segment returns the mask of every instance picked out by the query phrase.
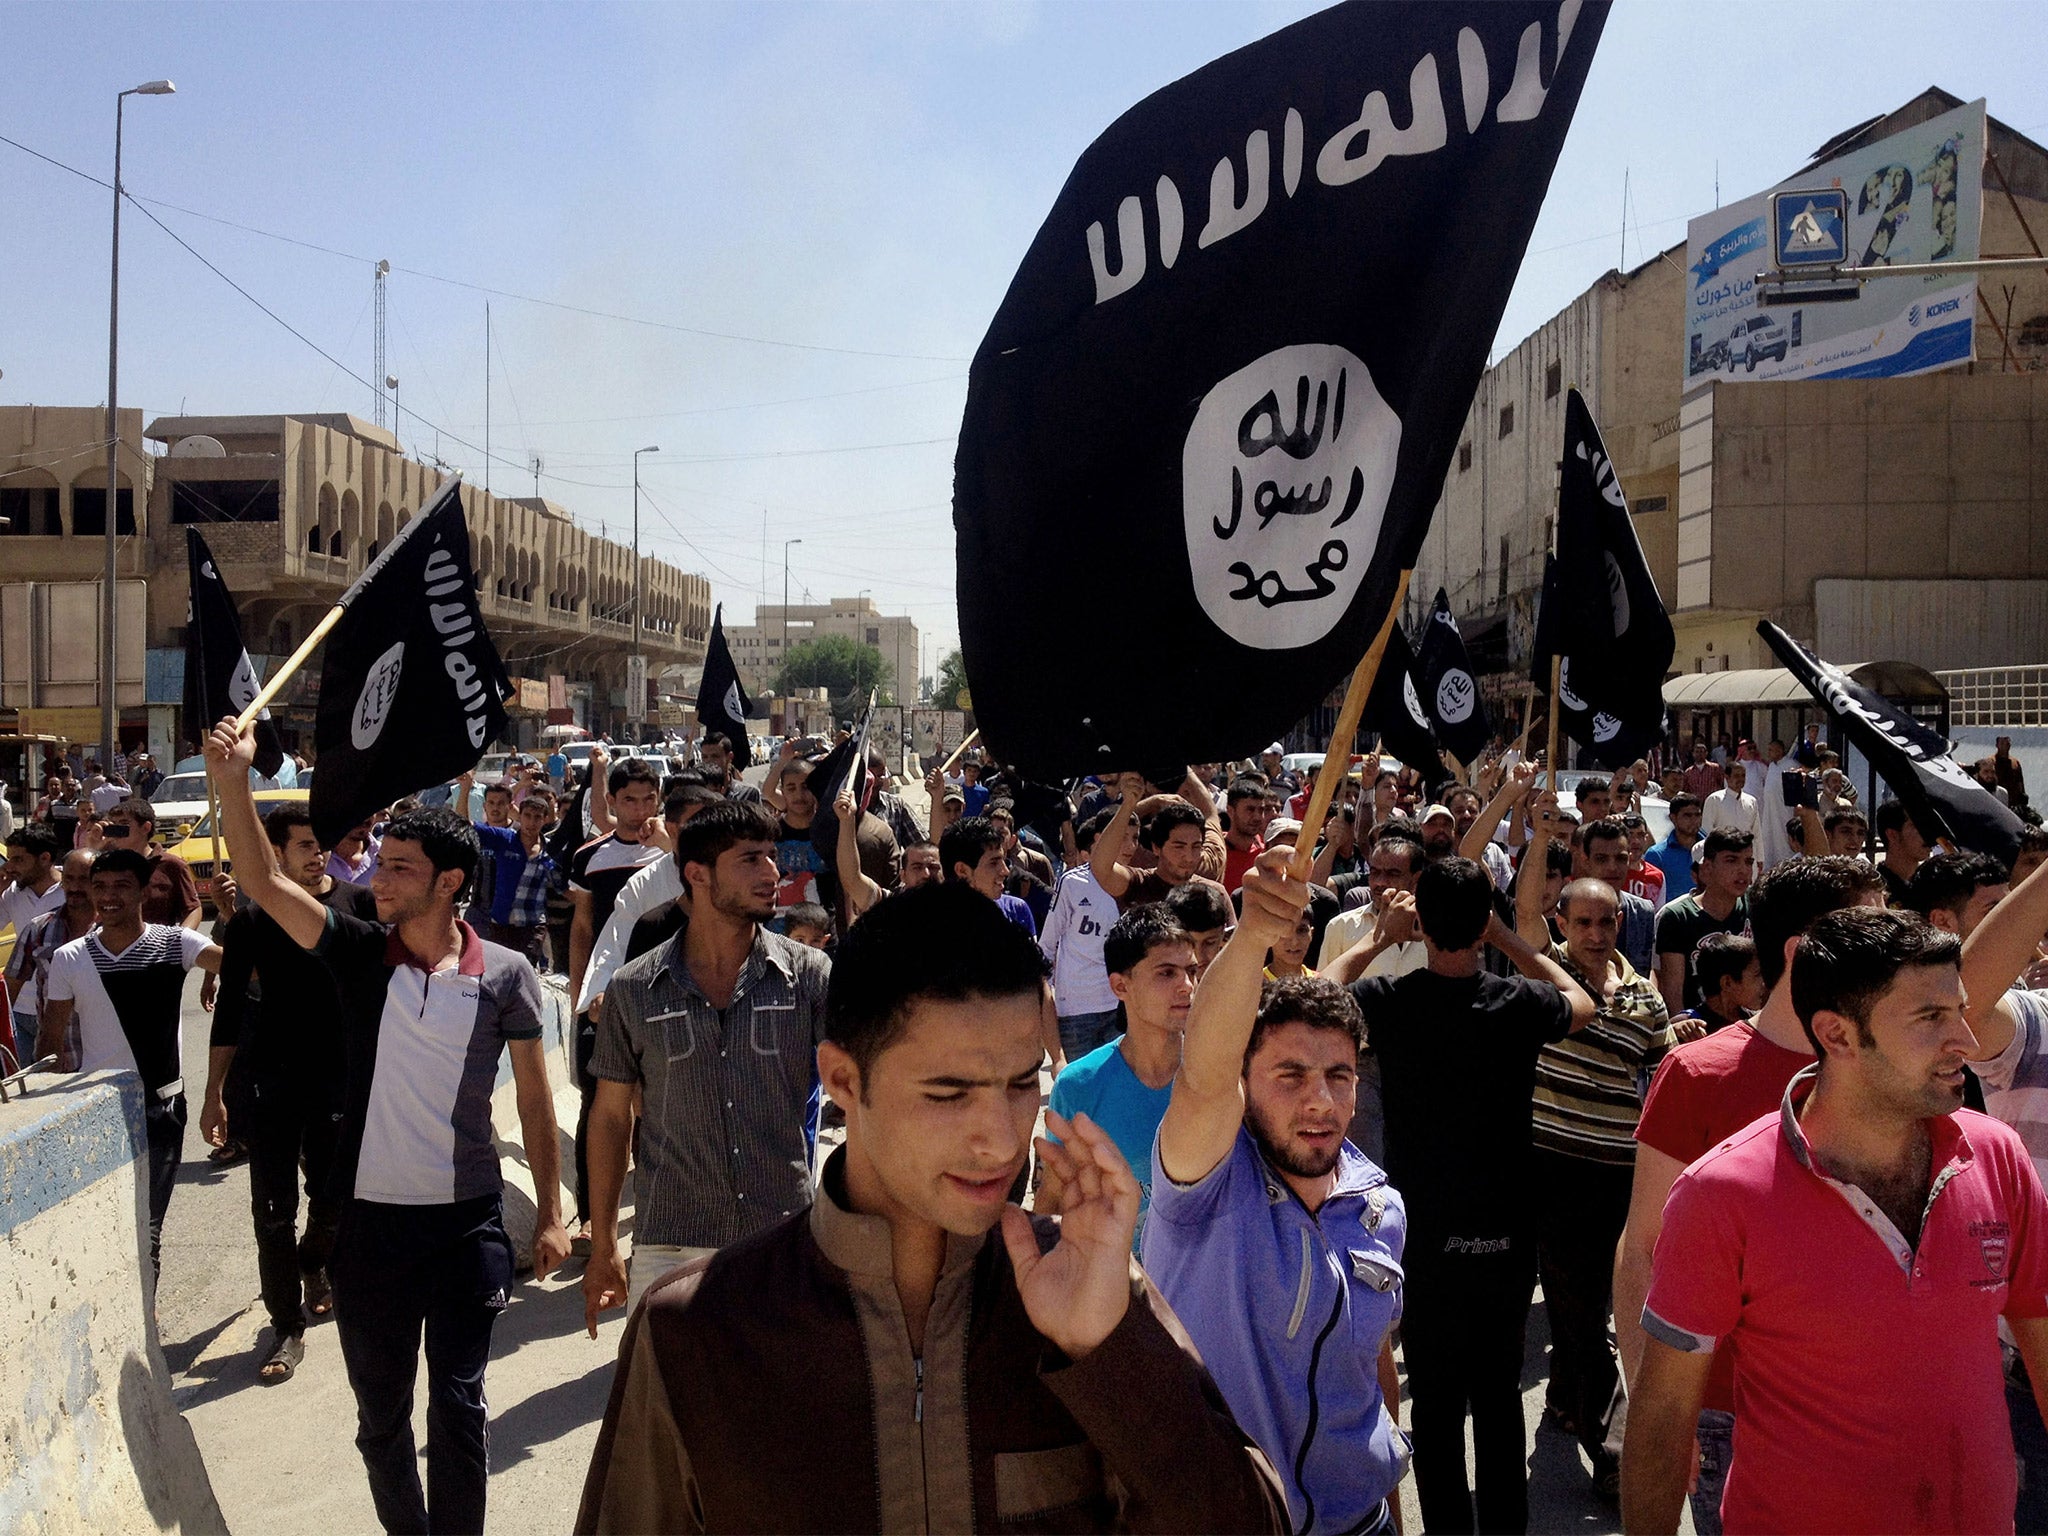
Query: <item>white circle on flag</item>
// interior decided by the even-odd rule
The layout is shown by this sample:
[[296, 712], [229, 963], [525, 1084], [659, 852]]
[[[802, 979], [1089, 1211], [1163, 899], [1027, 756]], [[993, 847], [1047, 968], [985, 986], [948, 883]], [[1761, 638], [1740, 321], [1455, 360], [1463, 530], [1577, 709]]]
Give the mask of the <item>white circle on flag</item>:
[[736, 723], [743, 718], [737, 679], [730, 681], [724, 695], [723, 704], [728, 718]]
[[405, 657], [406, 643], [402, 640], [395, 643], [375, 660], [369, 669], [350, 718], [351, 743], [357, 751], [367, 750], [377, 741], [387, 721], [397, 695]]
[[1628, 629], [1631, 613], [1625, 577], [1614, 554], [1609, 551], [1604, 553], [1606, 573], [1613, 614], [1614, 634], [1618, 640], [1625, 635]]
[[1622, 727], [1622, 722], [1611, 714], [1602, 712], [1595, 714], [1592, 723], [1593, 738], [1598, 742], [1603, 743], [1611, 741], [1618, 735]]
[[1416, 724], [1424, 730], [1430, 729], [1430, 723], [1417, 693], [1412, 675], [1403, 675], [1403, 691], [1405, 706]]
[[1204, 614], [1233, 640], [1253, 648], [1275, 650], [1309, 645], [1328, 635], [1348, 611], [1376, 551], [1402, 434], [1401, 422], [1379, 393], [1363, 361], [1341, 346], [1308, 342], [1277, 349], [1218, 381], [1203, 397], [1184, 442], [1181, 467], [1184, 528], [1194, 594]]
[[1439, 682], [1436, 692], [1437, 716], [1448, 724], [1460, 724], [1471, 716], [1476, 698], [1476, 688], [1470, 675], [1462, 669], [1454, 668], [1445, 673]]
[[1560, 699], [1566, 707], [1576, 712], [1585, 712], [1589, 706], [1571, 690], [1569, 679], [1570, 659], [1565, 659], [1560, 666], [1558, 691]]

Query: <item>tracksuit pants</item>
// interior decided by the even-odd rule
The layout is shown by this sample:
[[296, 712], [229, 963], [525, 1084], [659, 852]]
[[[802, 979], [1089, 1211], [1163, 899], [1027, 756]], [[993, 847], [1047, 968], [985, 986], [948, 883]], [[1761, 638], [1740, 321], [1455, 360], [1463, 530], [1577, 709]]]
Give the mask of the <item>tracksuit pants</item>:
[[574, 1137], [574, 1167], [578, 1222], [587, 1224], [592, 1218], [588, 1157], [589, 1125], [598, 1082], [590, 1069], [596, 1043], [597, 1027], [593, 1014], [584, 1014], [576, 1018], [574, 1062], [580, 1102]]
[[[326, 1268], [335, 1242], [340, 1213], [332, 1182], [342, 1112], [330, 1092], [280, 1078], [235, 1091], [229, 1120], [250, 1150], [250, 1194], [262, 1298], [272, 1326], [280, 1337], [304, 1331], [304, 1280]], [[307, 1195], [307, 1220], [303, 1238], [298, 1234], [299, 1186], [302, 1163]]]
[[[488, 1466], [484, 1378], [495, 1320], [505, 1307], [513, 1276], [513, 1250], [502, 1224], [500, 1196], [492, 1195], [446, 1205], [409, 1207], [354, 1200], [345, 1209], [331, 1267], [343, 1359], [358, 1408], [357, 1445], [364, 1461], [379, 1521], [392, 1533], [481, 1533], [484, 1528]], [[427, 1479], [423, 1496], [412, 1427], [414, 1385], [423, 1338], [427, 1367]]]
[[1547, 1403], [1576, 1422], [1580, 1444], [1600, 1471], [1602, 1459], [1619, 1456], [1622, 1409], [1619, 1373], [1608, 1330], [1615, 1253], [1629, 1211], [1633, 1164], [1604, 1164], [1538, 1149], [1534, 1152], [1531, 1187], [1547, 1192], [1539, 1208], [1539, 1268], [1552, 1340]]
[[[1526, 1319], [1535, 1280], [1535, 1248], [1525, 1237], [1475, 1240], [1475, 1244], [1501, 1242], [1499, 1251], [1457, 1249], [1462, 1239], [1411, 1233], [1405, 1256], [1404, 1310], [1400, 1327], [1410, 1395], [1414, 1469], [1424, 1529], [1435, 1536], [1461, 1532], [1514, 1533], [1527, 1529], [1526, 1439], [1520, 1389]], [[1470, 1484], [1465, 1474], [1464, 1423], [1470, 1409], [1476, 1462]]]
[[145, 1129], [148, 1160], [148, 1226], [153, 1280], [160, 1278], [162, 1228], [182, 1160], [183, 1144], [188, 1117], [187, 1102], [182, 1090], [167, 1098], [145, 1091]]

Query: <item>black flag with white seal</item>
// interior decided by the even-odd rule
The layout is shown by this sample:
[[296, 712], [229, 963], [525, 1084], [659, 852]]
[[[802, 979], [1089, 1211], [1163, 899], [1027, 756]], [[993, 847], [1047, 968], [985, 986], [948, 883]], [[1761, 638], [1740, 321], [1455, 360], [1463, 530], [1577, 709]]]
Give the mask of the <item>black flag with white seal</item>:
[[876, 694], [871, 690], [863, 716], [847, 740], [837, 744], [813, 765], [805, 784], [817, 801], [809, 837], [813, 847], [825, 861], [826, 869], [836, 872], [838, 824], [836, 801], [841, 789], [852, 786], [858, 828], [858, 816], [868, 808], [872, 787], [868, 774], [868, 744], [872, 725]]
[[1477, 764], [1492, 740], [1492, 725], [1469, 662], [1468, 656], [1445, 592], [1440, 588], [1415, 655], [1415, 680], [1438, 742], [1468, 768]]
[[[184, 710], [187, 733], [200, 742], [220, 719], [238, 715], [256, 698], [261, 686], [242, 635], [237, 605], [199, 528], [187, 526], [189, 597], [185, 669]], [[267, 706], [254, 721], [255, 772], [265, 778], [275, 778], [285, 755]]]
[[309, 801], [315, 834], [325, 847], [392, 801], [473, 768], [487, 744], [504, 733], [510, 682], [478, 605], [458, 480], [450, 479], [424, 510], [395, 537], [339, 600], [346, 611], [325, 640], [316, 735], [318, 767]]
[[746, 721], [752, 707], [744, 692], [722, 626], [722, 603], [715, 611], [695, 710], [701, 730], [725, 735], [731, 745], [731, 772], [736, 775], [751, 765], [752, 757]]
[[1884, 698], [1854, 682], [1842, 669], [1814, 655], [1777, 625], [1761, 620], [1756, 629], [1800, 683], [1840, 723], [1846, 735], [1904, 806], [1922, 835], [1930, 841], [1945, 837], [1960, 850], [1989, 855], [2010, 866], [2018, 855], [2023, 824], [2016, 814], [1955, 761], [1948, 741]]
[[1540, 691], [1551, 691], [1550, 657], [1561, 656], [1558, 686], [1549, 706], [1558, 713], [1562, 736], [1582, 744], [1598, 762], [1610, 768], [1625, 766], [1644, 756], [1663, 738], [1667, 722], [1660, 688], [1654, 701], [1635, 696], [1619, 713], [1591, 702], [1580, 692], [1571, 656], [1556, 633], [1565, 604], [1559, 597], [1559, 561], [1548, 556], [1539, 604], [1531, 675]]
[[[1443, 764], [1441, 750], [1415, 679], [1413, 652], [1398, 620], [1390, 628], [1387, 644], [1362, 715], [1363, 726], [1378, 733], [1380, 749], [1420, 772], [1430, 791], [1451, 776]], [[1362, 793], [1369, 798], [1372, 786], [1362, 786]]]
[[[1283, 734], [1359, 661], [1387, 613], [1400, 571], [1412, 567], [1568, 127], [1608, 8], [1603, 0], [1412, 3], [1337, 4], [1209, 64], [1132, 107], [1084, 152], [1033, 242], [973, 362], [956, 464], [955, 511], [961, 639], [978, 722], [994, 753], [1035, 779], [1055, 780], [1143, 763], [1214, 761]], [[1047, 624], [1032, 574], [1059, 571], [1066, 623]]]

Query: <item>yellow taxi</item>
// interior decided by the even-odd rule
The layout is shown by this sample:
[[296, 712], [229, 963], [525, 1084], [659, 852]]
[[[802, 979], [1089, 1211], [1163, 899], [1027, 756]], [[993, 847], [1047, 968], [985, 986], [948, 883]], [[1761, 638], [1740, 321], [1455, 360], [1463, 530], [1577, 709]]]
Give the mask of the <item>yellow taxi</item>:
[[[165, 851], [181, 858], [188, 864], [200, 886], [203, 904], [211, 911], [211, 898], [205, 887], [214, 872], [214, 845], [211, 813], [200, 816], [192, 825], [190, 832], [183, 840], [169, 843]], [[260, 815], [278, 804], [307, 805], [310, 791], [302, 788], [274, 790], [257, 790], [254, 795]]]

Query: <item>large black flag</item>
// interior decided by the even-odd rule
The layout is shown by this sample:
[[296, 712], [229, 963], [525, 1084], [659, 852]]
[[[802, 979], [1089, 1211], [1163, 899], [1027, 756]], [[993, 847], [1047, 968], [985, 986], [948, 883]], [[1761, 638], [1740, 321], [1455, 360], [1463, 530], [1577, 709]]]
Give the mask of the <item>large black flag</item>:
[[[240, 715], [261, 689], [240, 629], [237, 606], [198, 527], [187, 526], [189, 597], [185, 671], [184, 712], [187, 733], [199, 741], [223, 717]], [[276, 775], [284, 759], [282, 746], [268, 708], [260, 712], [254, 725], [256, 772], [268, 778]]]
[[318, 760], [310, 804], [315, 834], [327, 847], [374, 811], [401, 797], [472, 768], [486, 746], [505, 731], [508, 679], [477, 602], [458, 480], [450, 479], [424, 511], [399, 533], [340, 599], [346, 611], [325, 641], [316, 733]]
[[[1335, 5], [1208, 65], [1132, 107], [1084, 152], [1029, 250], [974, 360], [957, 458], [955, 510], [960, 627], [978, 723], [998, 757], [1047, 781], [1143, 763], [1219, 760], [1283, 734], [1359, 660], [1388, 610], [1400, 571], [1413, 565], [1607, 15], [1604, 0], [1409, 3]], [[1036, 576], [1056, 570], [1070, 622], [1046, 625]]]
[[1583, 398], [1574, 388], [1567, 393], [1565, 438], [1559, 488], [1557, 552], [1545, 575], [1532, 672], [1537, 686], [1548, 692], [1550, 657], [1562, 655], [1561, 719], [1573, 738], [1589, 746], [1597, 759], [1611, 769], [1634, 761], [1666, 733], [1662, 687], [1675, 651], [1674, 631], [1640, 547], [1620, 482]]
[[2011, 810], [1953, 760], [1948, 741], [1878, 695], [1853, 682], [1843, 670], [1815, 656], [1775, 624], [1761, 620], [1757, 630], [1802, 685], [1839, 721], [1848, 737], [1907, 810], [1920, 832], [1931, 841], [1944, 836], [1960, 849], [1990, 855], [2010, 865], [2017, 856], [2023, 824]]
[[1477, 764], [1491, 742], [1492, 726], [1445, 592], [1440, 588], [1416, 654], [1415, 679], [1438, 741], [1469, 769]]
[[696, 708], [700, 729], [724, 735], [730, 741], [732, 773], [736, 774], [751, 765], [751, 749], [746, 720], [753, 707], [745, 695], [722, 628], [722, 603], [715, 611]]
[[836, 876], [838, 822], [835, 802], [842, 788], [851, 783], [856, 811], [856, 829], [859, 814], [867, 808], [870, 787], [867, 766], [867, 750], [874, 709], [875, 693], [871, 690], [863, 716], [846, 741], [837, 744], [814, 764], [806, 783], [818, 803], [810, 831], [812, 845]]
[[[1392, 754], [1405, 765], [1417, 769], [1430, 789], [1450, 776], [1443, 765], [1440, 747], [1416, 685], [1412, 650], [1398, 620], [1390, 626], [1388, 641], [1363, 712], [1362, 723], [1379, 734], [1381, 750]], [[1366, 785], [1363, 792], [1369, 796], [1371, 787]]]

